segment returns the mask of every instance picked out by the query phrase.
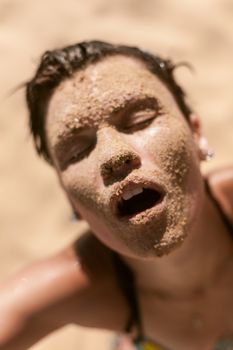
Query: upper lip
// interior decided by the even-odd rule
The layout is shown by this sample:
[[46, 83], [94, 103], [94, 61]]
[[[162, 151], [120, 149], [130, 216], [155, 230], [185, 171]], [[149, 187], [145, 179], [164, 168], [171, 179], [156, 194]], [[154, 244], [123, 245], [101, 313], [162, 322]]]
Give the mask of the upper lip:
[[166, 191], [163, 185], [162, 185], [157, 182], [147, 179], [144, 177], [135, 176], [137, 177], [126, 179], [116, 186], [114, 186], [113, 193], [110, 197], [110, 204], [112, 211], [115, 215], [118, 213], [118, 205], [121, 200], [122, 200], [123, 196], [123, 194], [129, 191], [132, 191], [139, 188], [146, 188], [154, 190], [160, 193], [162, 198], [164, 196]]

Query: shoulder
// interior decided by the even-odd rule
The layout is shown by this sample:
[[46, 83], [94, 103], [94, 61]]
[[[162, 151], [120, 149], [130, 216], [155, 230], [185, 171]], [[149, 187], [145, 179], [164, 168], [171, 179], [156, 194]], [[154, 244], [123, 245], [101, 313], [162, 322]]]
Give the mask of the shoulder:
[[224, 211], [231, 221], [233, 222], [233, 165], [229, 165], [224, 167], [218, 168], [209, 172], [206, 176], [207, 179], [212, 192], [215, 197], [218, 201], [222, 207]]

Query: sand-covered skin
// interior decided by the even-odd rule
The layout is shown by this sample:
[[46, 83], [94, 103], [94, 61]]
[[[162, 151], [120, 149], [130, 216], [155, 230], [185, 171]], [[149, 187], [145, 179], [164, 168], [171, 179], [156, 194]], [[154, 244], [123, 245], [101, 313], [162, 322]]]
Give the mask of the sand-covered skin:
[[[132, 256], [151, 257], [167, 254], [184, 240], [195, 216], [202, 206], [202, 190], [199, 166], [198, 137], [194, 138], [192, 131], [176, 103], [174, 98], [165, 86], [140, 60], [120, 55], [113, 55], [85, 68], [81, 72], [77, 72], [74, 77], [62, 82], [59, 88], [55, 90], [50, 100], [46, 117], [46, 132], [53, 161], [57, 166], [62, 183], [76, 210], [81, 213], [82, 217], [87, 218], [92, 229], [105, 244], [121, 253]], [[129, 219], [117, 216], [114, 207], [118, 205], [125, 187], [133, 187], [138, 186], [150, 188], [156, 187], [163, 197], [161, 203], [133, 216]], [[112, 169], [111, 174], [106, 175], [106, 169]], [[144, 123], [138, 120], [138, 112], [140, 118], [144, 117]], [[114, 198], [115, 206], [111, 204]], [[199, 201], [197, 205], [196, 197]]]
[[[45, 256], [58, 250], [76, 237], [77, 226], [70, 222], [70, 210], [65, 197], [60, 191], [53, 171], [35, 155], [26, 128], [26, 113], [22, 91], [6, 99], [6, 95], [15, 86], [31, 77], [37, 64], [39, 55], [48, 49], [82, 40], [94, 38], [141, 46], [156, 53], [174, 57], [175, 61], [183, 60], [190, 61], [197, 72], [193, 75], [183, 68], [179, 71], [178, 75], [189, 94], [191, 102], [200, 115], [204, 125], [204, 130], [216, 154], [215, 159], [209, 163], [208, 168], [213, 168], [217, 165], [232, 162], [232, 133], [233, 125], [232, 110], [233, 72], [232, 68], [233, 50], [233, 32], [232, 27], [233, 9], [231, 0], [192, 1], [153, 1], [149, 0], [143, 1], [122, 0], [113, 2], [102, 0], [88, 0], [84, 2], [45, 0], [38, 2], [26, 0], [0, 0], [0, 45], [1, 59], [0, 74], [1, 78], [0, 87], [1, 104], [0, 109], [0, 143], [1, 214], [0, 218], [1, 226], [1, 275], [2, 279], [36, 258]], [[79, 348], [89, 349], [105, 347], [105, 336], [72, 328], [60, 333], [36, 348], [40, 350], [58, 350], [66, 348], [72, 350]]]

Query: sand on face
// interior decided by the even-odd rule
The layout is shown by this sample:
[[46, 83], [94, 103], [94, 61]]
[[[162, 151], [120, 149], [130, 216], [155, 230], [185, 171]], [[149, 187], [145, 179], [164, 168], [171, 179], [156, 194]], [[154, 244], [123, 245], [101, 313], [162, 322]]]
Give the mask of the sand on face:
[[[194, 75], [184, 68], [179, 69], [178, 76], [190, 96], [190, 101], [202, 119], [205, 133], [216, 152], [216, 157], [204, 170], [232, 161], [231, 151], [233, 146], [232, 135], [233, 126], [232, 109], [233, 72], [232, 68], [233, 48], [233, 33], [232, 29], [233, 9], [231, 0], [196, 1], [164, 0], [151, 1], [125, 0], [110, 2], [106, 0], [88, 0], [84, 2], [69, 0], [58, 2], [54, 0], [35, 2], [27, 0], [0, 0], [0, 49], [1, 57], [0, 74], [1, 78], [0, 85], [0, 178], [1, 182], [0, 203], [1, 243], [0, 250], [1, 260], [0, 275], [2, 280], [34, 259], [46, 256], [60, 249], [77, 237], [77, 232], [83, 230], [83, 225], [70, 222], [71, 211], [64, 195], [60, 190], [53, 170], [38, 158], [34, 152], [27, 127], [27, 115], [22, 90], [9, 97], [9, 93], [14, 87], [30, 78], [37, 64], [39, 55], [47, 49], [93, 38], [115, 42], [141, 46], [156, 53], [173, 57], [175, 61], [183, 60], [191, 62], [195, 69]], [[41, 350], [66, 348], [71, 350], [79, 348], [91, 349], [96, 348], [108, 348], [111, 341], [111, 335], [102, 332], [90, 331], [69, 327], [36, 347]]]

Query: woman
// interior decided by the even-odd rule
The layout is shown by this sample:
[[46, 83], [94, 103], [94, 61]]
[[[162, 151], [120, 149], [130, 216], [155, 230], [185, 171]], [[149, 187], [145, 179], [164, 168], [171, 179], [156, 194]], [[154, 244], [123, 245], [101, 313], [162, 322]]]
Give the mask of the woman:
[[[199, 121], [186, 102], [182, 89], [178, 86], [173, 77], [174, 65], [170, 62], [135, 48], [93, 41], [80, 43], [63, 49], [45, 53], [34, 77], [27, 85], [27, 102], [30, 114], [30, 125], [38, 153], [53, 165], [75, 214], [88, 222], [90, 229], [71, 247], [45, 261], [36, 263], [1, 287], [2, 328], [0, 338], [1, 349], [25, 349], [54, 330], [70, 323], [113, 330], [128, 333], [129, 339], [118, 346], [126, 348], [147, 349], [198, 350], [229, 349], [233, 347], [233, 305], [232, 296], [233, 246], [232, 242], [233, 202], [233, 167], [217, 170], [204, 179], [200, 171], [200, 162], [212, 157], [212, 153], [201, 131]], [[16, 287], [19, 293], [11, 293]]]

